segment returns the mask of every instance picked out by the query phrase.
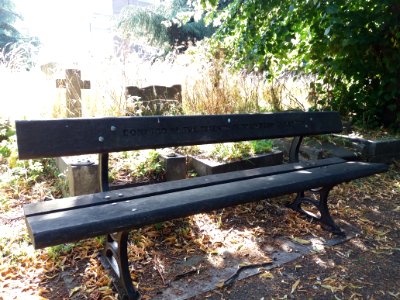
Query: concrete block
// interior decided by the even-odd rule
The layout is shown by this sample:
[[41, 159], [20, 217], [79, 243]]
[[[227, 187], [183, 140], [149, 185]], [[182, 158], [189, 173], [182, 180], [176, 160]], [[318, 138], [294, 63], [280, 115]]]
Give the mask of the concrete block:
[[[68, 190], [64, 191], [64, 196], [75, 196], [100, 192], [98, 161], [98, 155], [85, 155], [83, 156], [60, 157], [56, 158], [56, 164], [60, 171], [65, 174], [68, 185]], [[169, 181], [182, 179], [186, 178], [186, 157], [178, 154], [168, 154], [162, 154], [161, 159], [164, 163], [166, 171], [166, 180]]]
[[75, 196], [87, 194], [95, 193], [100, 191], [99, 177], [98, 164], [98, 160], [97, 155], [87, 155], [83, 156], [60, 157], [56, 158], [56, 163], [60, 171], [65, 174], [68, 184], [68, 191], [63, 192], [69, 196]]
[[367, 161], [373, 162], [377, 162], [390, 163], [396, 159], [400, 159], [400, 140], [393, 139], [389, 140], [374, 141], [366, 140], [365, 142], [366, 146], [364, 150], [363, 155]]
[[370, 140], [358, 137], [354, 137], [343, 135], [336, 135], [339, 137], [350, 142], [351, 143], [351, 147], [357, 150], [361, 153], [361, 157], [363, 161], [374, 162], [378, 162], [385, 163], [389, 164], [396, 160], [400, 159], [400, 139], [390, 139], [374, 140]]
[[170, 152], [172, 153], [162, 154], [160, 156], [162, 162], [163, 162], [166, 172], [166, 181], [171, 181], [175, 180], [184, 179], [186, 178], [186, 157], [182, 155], [176, 153]]
[[[321, 142], [323, 143], [316, 142], [312, 142], [307, 145], [303, 143], [300, 148], [300, 160], [316, 160], [329, 157], [338, 157], [342, 158], [346, 160], [358, 160], [359, 158], [358, 151], [355, 149], [350, 149], [327, 142]], [[289, 151], [291, 144], [291, 140], [287, 139], [278, 139], [274, 141], [274, 145], [283, 151], [286, 156], [288, 156]]]

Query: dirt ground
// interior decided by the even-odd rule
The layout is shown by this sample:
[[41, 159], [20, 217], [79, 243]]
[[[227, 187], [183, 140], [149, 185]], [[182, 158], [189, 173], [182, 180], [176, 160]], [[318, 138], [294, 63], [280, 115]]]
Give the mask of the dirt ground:
[[[328, 240], [335, 237], [315, 224], [283, 206], [291, 197], [276, 198], [201, 215], [147, 227], [131, 233], [129, 252], [131, 275], [144, 299], [160, 298], [163, 292], [174, 282], [184, 282], [189, 290], [198, 282], [211, 282], [208, 271], [213, 268], [222, 272], [227, 265], [228, 258], [240, 266], [257, 265], [258, 274], [242, 280], [233, 281], [229, 284], [218, 282], [212, 291], [200, 293], [190, 299], [400, 299], [400, 174], [398, 165], [394, 165], [388, 173], [377, 175], [335, 187], [330, 196], [331, 211], [334, 218], [349, 223], [360, 231], [358, 236], [338, 245], [325, 247], [300, 256], [292, 261], [272, 269], [262, 268], [273, 261], [272, 254], [278, 240], [284, 238], [300, 244], [307, 244], [310, 237]], [[0, 220], [1, 230], [0, 299], [117, 299], [117, 293], [98, 259], [102, 240], [92, 239], [75, 244], [35, 251], [30, 247], [22, 215], [21, 205], [17, 204], [12, 210], [2, 213]]]

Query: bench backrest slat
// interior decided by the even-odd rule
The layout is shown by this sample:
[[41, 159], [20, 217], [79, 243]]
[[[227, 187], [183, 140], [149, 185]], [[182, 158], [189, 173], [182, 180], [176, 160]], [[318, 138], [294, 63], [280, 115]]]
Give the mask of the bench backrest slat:
[[16, 123], [18, 147], [20, 159], [101, 153], [191, 145], [224, 142], [300, 136], [340, 132], [342, 128], [340, 117], [337, 112], [283, 112], [281, 113], [247, 114], [192, 116], [166, 116], [103, 118], [88, 118], [18, 121]]

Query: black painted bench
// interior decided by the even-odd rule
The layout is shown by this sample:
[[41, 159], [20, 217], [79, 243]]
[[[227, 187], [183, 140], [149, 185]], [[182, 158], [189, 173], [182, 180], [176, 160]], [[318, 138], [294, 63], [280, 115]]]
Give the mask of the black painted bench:
[[[336, 158], [299, 162], [299, 148], [304, 136], [341, 132], [342, 128], [339, 114], [335, 112], [287, 112], [282, 113], [200, 116], [172, 116], [72, 119], [21, 121], [16, 122], [19, 157], [24, 159], [98, 153], [102, 192], [98, 193], [25, 205], [24, 211], [29, 234], [36, 249], [103, 235], [107, 235], [103, 256], [106, 267], [110, 269], [121, 297], [128, 299], [138, 299], [139, 295], [132, 283], [128, 267], [127, 244], [129, 230], [147, 225], [286, 194], [297, 193], [290, 207], [305, 214], [304, 203], [313, 205], [319, 210], [319, 216], [308, 214], [320, 221], [333, 232], [342, 233], [330, 216], [327, 203], [329, 190], [340, 183], [386, 171], [387, 165], [358, 162], [349, 162]], [[111, 191], [108, 182], [108, 157], [110, 152], [202, 144], [235, 141], [278, 138], [293, 137], [290, 153], [290, 162], [286, 164], [148, 185]], [[319, 201], [305, 196], [305, 190], [318, 189]]]

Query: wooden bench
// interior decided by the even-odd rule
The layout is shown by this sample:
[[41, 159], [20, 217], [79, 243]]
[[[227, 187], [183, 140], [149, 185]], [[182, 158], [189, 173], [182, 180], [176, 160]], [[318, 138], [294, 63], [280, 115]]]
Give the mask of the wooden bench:
[[[19, 155], [20, 159], [25, 159], [98, 153], [102, 192], [98, 193], [25, 205], [24, 210], [27, 226], [33, 245], [36, 249], [103, 235], [107, 236], [103, 255], [106, 267], [110, 269], [121, 298], [136, 299], [140, 297], [131, 280], [128, 264], [127, 243], [129, 230], [147, 225], [286, 194], [297, 193], [290, 207], [317, 219], [334, 232], [342, 233], [331, 217], [327, 205], [329, 191], [340, 183], [386, 171], [387, 165], [358, 162], [348, 162], [338, 158], [330, 158], [312, 161], [299, 161], [299, 150], [303, 137], [307, 136], [341, 132], [342, 128], [339, 114], [335, 112], [284, 112], [279, 113], [200, 116], [168, 116], [71, 119], [16, 121]], [[278, 138], [293, 137], [289, 154], [290, 162], [286, 164], [148, 185], [110, 191], [108, 181], [108, 157], [111, 152], [235, 141]], [[304, 203], [313, 205], [319, 210], [319, 216], [308, 214], [302, 207]], [[305, 191], [318, 188], [319, 201], [305, 196]]]

